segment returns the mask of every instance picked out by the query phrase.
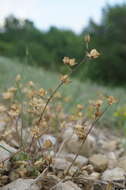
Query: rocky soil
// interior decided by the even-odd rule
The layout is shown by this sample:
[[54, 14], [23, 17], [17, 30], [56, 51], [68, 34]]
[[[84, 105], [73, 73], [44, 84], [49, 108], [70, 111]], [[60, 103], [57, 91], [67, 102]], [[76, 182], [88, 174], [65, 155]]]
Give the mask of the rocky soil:
[[[39, 176], [34, 178], [30, 177], [24, 177], [23, 172], [25, 172], [25, 163], [24, 161], [23, 169], [20, 167], [12, 169], [12, 164], [10, 159], [7, 159], [11, 156], [11, 152], [15, 153], [18, 149], [16, 147], [16, 143], [13, 138], [12, 141], [0, 140], [0, 144], [6, 148], [4, 149], [0, 147], [0, 160], [2, 166], [2, 160], [6, 160], [4, 163], [4, 169], [1, 165], [0, 170], [0, 190], [49, 190], [84, 190], [98, 190], [103, 189], [110, 190], [115, 187], [125, 187], [126, 167], [126, 152], [122, 144], [123, 139], [113, 134], [107, 129], [102, 130], [98, 129], [93, 131], [88, 137], [79, 155], [70, 169], [69, 173], [65, 173], [73, 161], [78, 151], [81, 142], [75, 133], [74, 135], [71, 126], [64, 131], [60, 145], [60, 151], [56, 154], [51, 150], [52, 155], [54, 155], [52, 162], [48, 168], [45, 168]], [[41, 143], [42, 146], [44, 139], [50, 138], [56, 147], [59, 139], [50, 135], [42, 136]], [[0, 123], [1, 131], [5, 123]]]

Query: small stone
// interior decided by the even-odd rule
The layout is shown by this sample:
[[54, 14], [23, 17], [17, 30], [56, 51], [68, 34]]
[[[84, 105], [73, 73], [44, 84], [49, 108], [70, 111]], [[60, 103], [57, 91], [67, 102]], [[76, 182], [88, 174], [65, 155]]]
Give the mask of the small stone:
[[9, 177], [7, 175], [4, 175], [0, 176], [0, 186], [4, 186], [3, 185], [8, 183]]
[[96, 172], [93, 172], [90, 176], [90, 178], [94, 180], [98, 180], [100, 177], [100, 173]]
[[72, 176], [74, 175], [78, 168], [74, 166], [72, 166], [69, 171], [69, 175]]
[[61, 170], [65, 170], [69, 167], [71, 163], [62, 158], [55, 158], [53, 162], [53, 165], [54, 169]]
[[103, 149], [107, 151], [112, 152], [116, 150], [119, 144], [119, 142], [115, 140], [110, 141], [106, 142], [103, 144]]
[[88, 176], [88, 172], [86, 170], [82, 170], [81, 173], [82, 175], [87, 177]]
[[[11, 155], [11, 153], [15, 153], [17, 150], [15, 148], [12, 147], [10, 145], [6, 144], [6, 142], [3, 141], [0, 141], [0, 144], [1, 146], [0, 146], [0, 161], [1, 161], [7, 158]], [[4, 148], [1, 147], [4, 147]], [[7, 149], [7, 150], [4, 150]], [[5, 149], [4, 148], [5, 148]], [[7, 151], [8, 150], [8, 151]]]
[[108, 162], [108, 169], [111, 169], [116, 167], [117, 165], [117, 160], [116, 156], [114, 152], [110, 152], [107, 154]]
[[36, 184], [40, 187], [42, 188], [40, 189], [49, 190], [57, 184], [58, 184], [58, 183], [60, 180], [61, 179], [56, 176], [50, 173], [48, 173], [48, 174], [41, 178], [41, 176], [38, 180], [36, 177], [35, 181], [36, 179]]
[[12, 170], [9, 175], [9, 179], [12, 181], [13, 181], [19, 178], [19, 174], [14, 170]]
[[118, 160], [118, 167], [122, 168], [122, 170], [123, 168], [126, 173], [126, 156], [123, 157]]
[[115, 151], [115, 153], [117, 157], [118, 158], [123, 156], [125, 152], [125, 148], [121, 147], [123, 148], [119, 148], [121, 149]]
[[[74, 164], [80, 167], [84, 166], [84, 165], [88, 164], [88, 159], [86, 157], [82, 156], [79, 155], [75, 161], [75, 163]], [[74, 159], [76, 155], [74, 154], [66, 154], [65, 157], [66, 160], [70, 162], [72, 162]]]
[[0, 132], [4, 131], [5, 129], [6, 124], [5, 121], [0, 120]]
[[[10, 157], [11, 156], [11, 152], [14, 153], [17, 151], [16, 149], [7, 144], [5, 143], [7, 142], [1, 141], [0, 142], [0, 146], [1, 144], [0, 149], [0, 162], [4, 161], [5, 159], [6, 161], [4, 162], [4, 166], [6, 169], [7, 171], [9, 168], [10, 163], [9, 165], [9, 159], [7, 160], [6, 159]], [[5, 148], [2, 148], [3, 147]]]
[[116, 180], [114, 181], [118, 180], [116, 181], [121, 180], [125, 180], [125, 171], [121, 168], [116, 168], [112, 169], [108, 169], [105, 171], [104, 172], [102, 176], [102, 180], [110, 180], [108, 181]]
[[35, 184], [32, 185], [32, 183], [35, 181], [32, 179], [18, 179], [14, 181], [5, 186], [1, 189], [0, 190], [40, 190], [40, 188]]
[[10, 146], [14, 147], [19, 148], [19, 144], [15, 139], [11, 139], [11, 141], [7, 142]]
[[[78, 150], [82, 142], [82, 140], [79, 140], [78, 136], [75, 134], [74, 133], [74, 129], [73, 131], [72, 127], [68, 127], [70, 128], [66, 129], [66, 132], [65, 130], [63, 137], [65, 141], [66, 138], [66, 142], [63, 148], [63, 151], [66, 152], [76, 154], [78, 153]], [[81, 147], [80, 155], [85, 156], [90, 156], [96, 149], [96, 141], [94, 137], [95, 136], [93, 136], [89, 134], [82, 148]]]
[[56, 187], [55, 190], [81, 190], [76, 184], [71, 181], [66, 181], [68, 182], [56, 184], [58, 185]]
[[94, 166], [95, 171], [102, 172], [107, 168], [108, 164], [108, 160], [106, 156], [102, 154], [96, 154], [94, 155], [89, 158], [89, 162]]

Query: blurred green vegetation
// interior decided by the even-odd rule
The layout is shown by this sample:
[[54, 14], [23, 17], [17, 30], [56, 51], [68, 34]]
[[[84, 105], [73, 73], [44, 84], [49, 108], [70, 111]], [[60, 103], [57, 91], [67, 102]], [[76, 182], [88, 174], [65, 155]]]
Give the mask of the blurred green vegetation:
[[83, 59], [85, 52], [85, 46], [83, 38], [85, 34], [89, 33], [91, 37], [91, 41], [88, 49], [96, 48], [101, 54], [100, 58], [89, 62], [88, 64], [83, 64], [80, 70], [76, 71], [76, 76], [83, 81], [88, 78], [94, 81], [98, 81], [102, 83], [114, 85], [120, 85], [126, 83], [126, 40], [125, 36], [126, 30], [126, 4], [124, 4], [111, 6], [107, 5], [103, 10], [101, 22], [97, 24], [91, 19], [87, 27], [83, 30], [81, 34], [76, 34], [72, 31], [68, 30], [62, 30], [55, 27], [51, 27], [48, 31], [44, 32], [36, 28], [33, 22], [27, 19], [23, 21], [13, 16], [8, 16], [5, 20], [4, 27], [0, 31], [0, 55], [3, 56], [17, 58], [21, 60], [23, 64], [27, 64], [37, 66], [43, 66], [46, 70], [65, 72], [62, 60], [64, 56], [75, 57], [78, 63]]
[[117, 5], [113, 7], [109, 6], [106, 7], [103, 11], [101, 22], [100, 24], [97, 24], [92, 20], [91, 19], [88, 27], [83, 33], [83, 34], [86, 32], [90, 32], [91, 37], [92, 35], [91, 47], [95, 47], [101, 52], [101, 56], [95, 61], [86, 68], [86, 75], [93, 80], [102, 81], [109, 84], [109, 83], [118, 85], [122, 84], [126, 84], [126, 72], [125, 74], [126, 68], [126, 40], [125, 36], [126, 32], [126, 4], [121, 4], [123, 5]]
[[[118, 124], [119, 120], [119, 118], [115, 116], [115, 113], [118, 112], [118, 107], [119, 109], [126, 103], [124, 94], [126, 93], [126, 89], [123, 87], [107, 87], [90, 82], [91, 81], [80, 82], [76, 79], [73, 79], [71, 84], [65, 85], [60, 89], [60, 91], [64, 98], [66, 97], [70, 99], [69, 103], [68, 101], [63, 103], [65, 110], [66, 108], [66, 113], [71, 112], [69, 113], [73, 113], [74, 109], [77, 104], [81, 104], [84, 105], [85, 109], [86, 110], [87, 105], [90, 100], [93, 100], [98, 99], [99, 95], [103, 94], [106, 95], [110, 95], [114, 96], [119, 100], [118, 103], [114, 104], [105, 114], [102, 119], [101, 125], [115, 128], [120, 128], [120, 132], [124, 130], [123, 125]], [[14, 84], [15, 80], [17, 74], [20, 74], [22, 78], [22, 80], [21, 80], [23, 84], [29, 81], [33, 81], [38, 88], [45, 88], [46, 90], [53, 89], [59, 84], [59, 79], [60, 75], [35, 66], [25, 65], [21, 62], [20, 62], [15, 59], [10, 59], [2, 57], [0, 57], [0, 96], [3, 91], [5, 91]]]

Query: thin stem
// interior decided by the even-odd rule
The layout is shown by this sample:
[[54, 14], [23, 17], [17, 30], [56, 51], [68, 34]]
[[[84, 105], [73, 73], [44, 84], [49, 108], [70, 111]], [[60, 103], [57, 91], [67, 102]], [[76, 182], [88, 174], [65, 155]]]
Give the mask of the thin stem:
[[18, 140], [19, 145], [20, 143], [20, 135], [18, 129], [18, 125], [19, 117], [17, 115], [15, 126], [17, 136]]
[[[108, 105], [105, 109], [100, 116], [101, 117], [96, 118], [92, 123], [91, 126], [88, 131], [80, 146], [77, 153], [74, 158], [71, 164], [68, 168], [65, 174], [67, 175], [69, 172], [69, 171], [74, 164], [76, 160], [79, 155], [83, 145], [84, 145], [85, 142], [88, 136], [92, 130], [95, 125], [98, 121], [103, 115], [107, 110], [108, 109], [110, 105]], [[77, 169], [73, 175], [74, 176], [77, 171]]]
[[26, 148], [24, 146], [25, 142], [23, 140], [23, 135], [24, 121], [24, 116], [23, 118], [24, 114], [23, 116], [24, 111], [24, 107], [22, 102], [21, 107], [22, 107], [21, 120], [21, 127], [20, 134], [21, 132], [20, 136], [20, 140], [21, 146], [22, 147]]
[[13, 153], [11, 151], [6, 148], [2, 145], [0, 143], [0, 147], [5, 150], [9, 152], [9, 153]]
[[[37, 122], [38, 126], [42, 120], [47, 107], [51, 100], [55, 94], [64, 83], [64, 81], [61, 81], [52, 93], [48, 99], [44, 107], [44, 108], [41, 113], [38, 121]], [[86, 59], [89, 58], [85, 55], [84, 59], [79, 63], [81, 64], [78, 64], [75, 68], [71, 69], [70, 73], [68, 75], [69, 78], [73, 72], [84, 62], [86, 62]], [[31, 149], [32, 143], [33, 145], [34, 137], [33, 135], [32, 141], [29, 148]]]
[[47, 174], [47, 172], [49, 168], [49, 165], [48, 167], [44, 169], [42, 173], [35, 179], [34, 180], [32, 186], [34, 183], [38, 183], [38, 182], [43, 180], [43, 179]]
[[38, 123], [39, 125], [42, 119], [46, 109], [51, 100], [57, 91], [64, 83], [63, 80], [62, 83], [61, 81], [52, 93], [48, 99], [44, 108], [42, 112], [38, 121]]
[[[44, 108], [42, 112], [38, 121], [38, 123], [39, 125], [42, 119], [46, 109], [51, 100], [60, 87], [64, 84], [63, 80], [62, 83], [61, 81], [52, 93], [48, 99]], [[76, 66], [74, 67], [76, 68], [71, 69], [71, 70], [68, 76], [71, 76], [69, 75], [73, 74], [74, 71], [84, 62], [86, 62], [86, 58], [87, 59], [89, 58], [85, 55], [84, 59], [80, 62], [81, 63]]]
[[31, 148], [33, 144], [35, 137], [36, 136], [33, 136], [30, 144], [28, 150], [28, 152], [31, 152]]

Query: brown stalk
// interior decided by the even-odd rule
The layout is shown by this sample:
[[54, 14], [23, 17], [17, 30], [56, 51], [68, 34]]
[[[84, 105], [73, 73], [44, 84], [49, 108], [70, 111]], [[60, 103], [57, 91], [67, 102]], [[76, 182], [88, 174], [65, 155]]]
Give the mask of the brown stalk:
[[[85, 142], [87, 138], [91, 131], [92, 131], [93, 127], [95, 127], [95, 125], [107, 110], [108, 109], [110, 105], [108, 105], [105, 109], [100, 116], [101, 117], [96, 118], [92, 123], [91, 126], [88, 131], [85, 137], [80, 145], [80, 146], [77, 153], [74, 158], [72, 162], [65, 173], [65, 177], [69, 172], [69, 171], [74, 164], [76, 160], [79, 155], [83, 145], [84, 145]], [[77, 173], [77, 169], [73, 175], [73, 176]]]
[[[64, 83], [64, 81], [61, 81], [52, 93], [48, 99], [46, 103], [44, 108], [41, 113], [39, 119], [37, 123], [39, 125], [43, 118], [45, 112], [48, 105], [52, 99], [53, 97], [59, 89]], [[78, 64], [75, 68], [71, 69], [70, 74], [69, 73], [68, 77], [72, 75], [74, 71], [76, 71], [77, 68], [84, 62], [86, 62], [87, 56], [85, 55], [84, 59], [79, 63], [81, 64]], [[32, 141], [30, 145], [31, 148], [32, 145], [34, 140], [34, 136], [33, 135]], [[41, 136], [40, 134], [39, 138]]]
[[[48, 100], [47, 101], [45, 106], [42, 112], [38, 121], [38, 123], [39, 125], [43, 117], [45, 111], [48, 105], [55, 94], [58, 90], [64, 83], [64, 81], [63, 81], [58, 84], [58, 85], [52, 93]], [[82, 64], [85, 60], [86, 62], [86, 55], [85, 57], [81, 62], [81, 63], [76, 66], [73, 70], [71, 70], [70, 74], [67, 76], [69, 76]]]
[[60, 87], [64, 84], [63, 80], [62, 83], [61, 81], [52, 93], [48, 99], [44, 108], [40, 115], [40, 117], [38, 121], [38, 125], [39, 125], [42, 119], [46, 109], [51, 100]]
[[19, 117], [17, 115], [15, 126], [17, 136], [18, 140], [19, 145], [20, 143], [20, 137], [18, 129], [18, 125]]
[[23, 117], [23, 104], [22, 102], [22, 107], [21, 120], [21, 129], [20, 133], [21, 131], [20, 137], [20, 141], [22, 142], [20, 142], [22, 147], [23, 145], [24, 147], [23, 136], [23, 130], [24, 126]]

